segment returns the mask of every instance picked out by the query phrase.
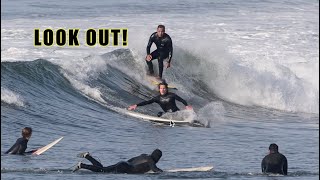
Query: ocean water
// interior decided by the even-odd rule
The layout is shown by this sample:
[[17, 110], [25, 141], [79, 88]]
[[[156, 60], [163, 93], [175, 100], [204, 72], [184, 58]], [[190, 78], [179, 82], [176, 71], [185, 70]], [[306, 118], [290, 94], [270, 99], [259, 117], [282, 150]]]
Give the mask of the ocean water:
[[[319, 1], [315, 0], [308, 1], [296, 0], [291, 1], [279, 0], [258, 1], [254, 0], [237, 1], [233, 0], [221, 1], [161, 1], [157, 2], [143, 1], [51, 1], [23, 0], [15, 1], [3, 0], [1, 4], [1, 170], [1, 178], [10, 179], [198, 179], [319, 179]], [[188, 101], [194, 108], [194, 118], [208, 125], [208, 127], [177, 126], [173, 127], [144, 121], [122, 114], [122, 110], [130, 105], [150, 98], [157, 94], [155, 87], [146, 81], [145, 49], [149, 36], [155, 31], [158, 24], [165, 24], [167, 33], [173, 38], [174, 49], [172, 67], [164, 71], [164, 78], [179, 89], [173, 91]], [[74, 173], [70, 172], [78, 161], [83, 160], [76, 157], [78, 153], [88, 151], [104, 165], [110, 165], [144, 153], [150, 153], [158, 147], [164, 153], [157, 166], [165, 170], [179, 168], [196, 167], [212, 165], [215, 170], [208, 172], [187, 172], [137, 175], [119, 174], [101, 174], [83, 170]], [[40, 29], [79, 28], [80, 47], [34, 47], [34, 31], [36, 27]], [[89, 47], [85, 45], [85, 31], [90, 28], [128, 28], [128, 47], [99, 46]], [[21, 129], [26, 126], [33, 127], [33, 134], [28, 144], [28, 149], [38, 148], [64, 135], [62, 141], [40, 156], [16, 156], [3, 154], [21, 135]], [[278, 143], [280, 152], [287, 156], [289, 166], [288, 176], [262, 175], [260, 164], [262, 159], [268, 152], [268, 148], [271, 143]], [[162, 109], [155, 104], [137, 108], [138, 112], [154, 115]], [[189, 111], [181, 111], [181, 115], [188, 115]], [[183, 109], [183, 105], [178, 103], [179, 108]]]

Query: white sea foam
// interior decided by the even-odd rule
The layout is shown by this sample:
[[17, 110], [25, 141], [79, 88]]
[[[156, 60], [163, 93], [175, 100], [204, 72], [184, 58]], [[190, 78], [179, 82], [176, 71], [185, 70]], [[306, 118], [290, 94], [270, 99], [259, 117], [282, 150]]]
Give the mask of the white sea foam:
[[1, 101], [2, 101], [6, 103], [11, 104], [18, 106], [24, 106], [25, 104], [23, 98], [18, 94], [6, 88], [1, 87]]

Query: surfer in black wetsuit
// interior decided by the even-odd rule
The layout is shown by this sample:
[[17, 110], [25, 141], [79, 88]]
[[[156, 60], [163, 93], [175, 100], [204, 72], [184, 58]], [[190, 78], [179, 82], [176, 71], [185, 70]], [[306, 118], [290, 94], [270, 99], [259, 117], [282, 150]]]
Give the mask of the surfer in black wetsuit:
[[269, 152], [271, 152], [266, 156], [264, 157], [261, 164], [263, 174], [264, 173], [271, 173], [287, 175], [288, 164], [287, 161], [286, 157], [282, 154], [278, 152], [278, 146], [275, 144], [270, 144], [269, 148]]
[[90, 170], [95, 172], [116, 173], [117, 173], [140, 174], [145, 173], [151, 170], [151, 171], [156, 172], [164, 172], [156, 166], [156, 164], [162, 156], [162, 152], [158, 149], [157, 149], [153, 151], [151, 155], [145, 154], [141, 154], [140, 156], [134, 157], [130, 159], [127, 161], [122, 161], [110, 166], [105, 167], [99, 162], [92, 157], [88, 152], [79, 154], [79, 157], [85, 158], [90, 161], [93, 165], [90, 165], [79, 162], [74, 171], [76, 171], [82, 168]]
[[[168, 62], [167, 63], [166, 68], [169, 68], [171, 63], [172, 56], [173, 50], [171, 37], [167, 34], [165, 32], [165, 26], [160, 24], [157, 28], [157, 32], [155, 32], [150, 36], [148, 44], [146, 49], [147, 51], [146, 61], [148, 66], [149, 72], [150, 75], [154, 75], [154, 73], [152, 61], [154, 59], [158, 59], [159, 73], [158, 79], [162, 79], [163, 67], [163, 61], [168, 58]], [[150, 50], [152, 43], [156, 44], [157, 49], [150, 54]]]
[[[175, 101], [177, 100], [183, 103], [186, 107], [186, 109], [192, 109], [192, 106], [189, 106], [186, 101], [179, 96], [174, 93], [172, 93], [168, 92], [168, 84], [164, 81], [158, 84], [160, 95], [157, 96], [149, 100], [141, 102], [140, 103], [129, 106], [128, 110], [134, 110], [138, 107], [136, 106], [142, 106], [153, 103], [157, 103], [160, 105], [164, 112], [174, 112], [179, 111], [179, 108], [177, 106]], [[158, 115], [159, 117], [164, 113], [160, 112], [159, 111]]]
[[30, 138], [31, 138], [32, 132], [32, 128], [28, 127], [26, 127], [22, 129], [22, 137], [17, 139], [16, 142], [9, 150], [4, 153], [7, 154], [15, 154], [22, 155], [34, 152], [36, 150], [28, 151], [30, 152], [25, 152], [25, 151], [27, 148], [27, 144]]

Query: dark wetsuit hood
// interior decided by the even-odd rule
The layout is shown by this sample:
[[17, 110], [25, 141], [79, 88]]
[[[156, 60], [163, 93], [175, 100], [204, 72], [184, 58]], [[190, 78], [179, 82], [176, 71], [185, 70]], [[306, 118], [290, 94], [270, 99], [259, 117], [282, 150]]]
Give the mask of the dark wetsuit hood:
[[162, 156], [162, 154], [161, 150], [157, 149], [153, 151], [151, 155], [152, 158], [155, 162], [156, 164]]
[[278, 153], [278, 146], [277, 145], [273, 143], [272, 145], [271, 143], [269, 147], [270, 153]]

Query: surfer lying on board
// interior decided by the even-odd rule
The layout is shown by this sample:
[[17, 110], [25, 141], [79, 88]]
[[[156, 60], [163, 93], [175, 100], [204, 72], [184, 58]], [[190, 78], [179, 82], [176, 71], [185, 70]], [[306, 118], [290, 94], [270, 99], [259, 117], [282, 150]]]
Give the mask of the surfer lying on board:
[[[177, 100], [183, 103], [186, 107], [186, 109], [192, 109], [192, 106], [188, 105], [186, 101], [179, 96], [174, 93], [172, 93], [168, 92], [168, 84], [164, 81], [160, 83], [159, 83], [158, 87], [159, 89], [160, 95], [159, 95], [155, 97], [150, 100], [145, 101], [129, 106], [128, 110], [134, 110], [138, 107], [136, 106], [142, 106], [153, 103], [157, 103], [160, 105], [164, 112], [174, 112], [179, 111], [179, 108], [177, 106], [175, 101]], [[158, 117], [162, 116], [163, 112], [159, 112], [158, 115]]]
[[88, 160], [93, 164], [89, 165], [79, 162], [73, 172], [78, 170], [82, 168], [90, 170], [94, 172], [118, 173], [139, 174], [145, 173], [151, 170], [154, 172], [164, 172], [156, 166], [156, 164], [159, 160], [161, 158], [162, 154], [161, 150], [157, 149], [153, 151], [151, 155], [145, 154], [141, 154], [140, 156], [134, 157], [130, 159], [127, 161], [121, 161], [116, 164], [109, 166], [105, 167], [99, 162], [92, 157], [89, 153], [89, 152], [79, 154], [78, 157], [86, 158]]
[[26, 127], [22, 129], [22, 137], [17, 139], [15, 144], [7, 151], [6, 150], [5, 154], [17, 154], [22, 155], [30, 153], [30, 154], [37, 150], [28, 151], [30, 152], [25, 152], [25, 151], [27, 148], [27, 144], [30, 138], [31, 138], [32, 132], [32, 128], [28, 127]]
[[[152, 61], [154, 59], [158, 59], [159, 73], [158, 79], [162, 79], [163, 67], [163, 61], [168, 58], [168, 61], [165, 68], [169, 68], [171, 62], [173, 50], [171, 37], [167, 34], [165, 32], [165, 26], [160, 24], [157, 28], [157, 32], [154, 32], [150, 37], [147, 46], [146, 50], [147, 50], [146, 62], [148, 66], [149, 72], [150, 75], [154, 75], [154, 73]], [[153, 43], [155, 43], [157, 48], [156, 50], [151, 53], [150, 52], [150, 48]]]

